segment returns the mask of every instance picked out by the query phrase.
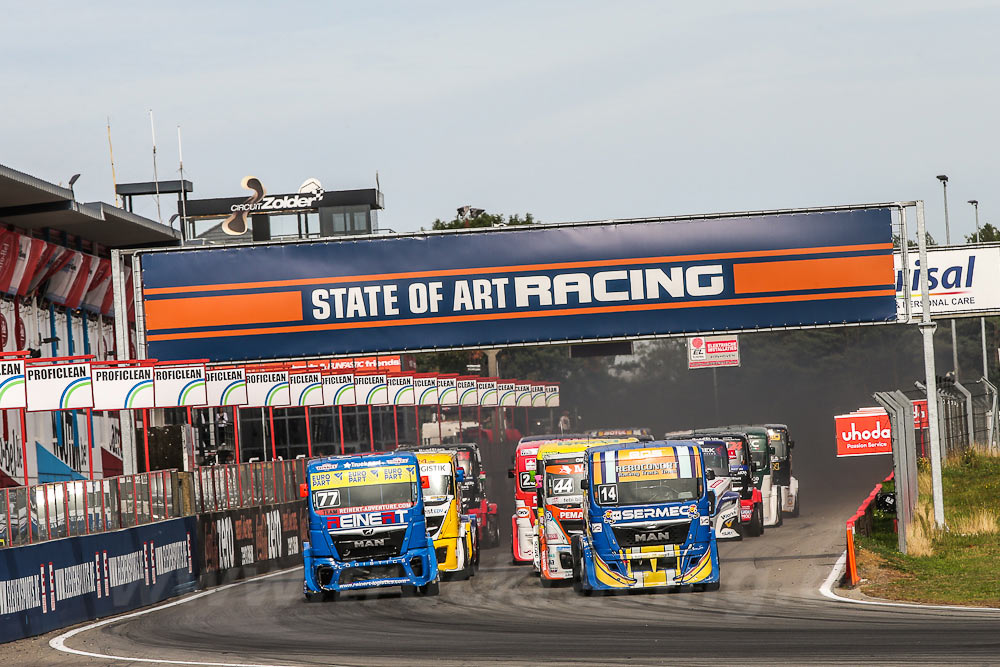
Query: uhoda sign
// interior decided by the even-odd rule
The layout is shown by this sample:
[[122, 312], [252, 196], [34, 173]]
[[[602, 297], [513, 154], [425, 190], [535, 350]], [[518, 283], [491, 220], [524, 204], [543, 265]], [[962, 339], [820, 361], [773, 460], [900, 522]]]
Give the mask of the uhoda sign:
[[891, 207], [854, 208], [569, 225], [543, 225], [474, 232], [424, 233], [365, 239], [138, 251], [146, 356], [163, 360], [201, 358], [216, 360], [257, 359], [681, 335], [691, 333], [896, 321]]

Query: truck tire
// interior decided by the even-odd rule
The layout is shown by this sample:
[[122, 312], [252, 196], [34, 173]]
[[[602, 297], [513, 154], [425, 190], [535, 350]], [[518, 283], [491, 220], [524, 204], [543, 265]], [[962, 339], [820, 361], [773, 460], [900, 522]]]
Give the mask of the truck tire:
[[781, 497], [779, 492], [777, 501], [776, 506], [776, 511], [777, 519], [775, 527], [779, 527], [783, 525], [783, 513], [781, 505]]
[[750, 537], [758, 537], [762, 535], [764, 531], [763, 520], [763, 509], [761, 506], [757, 506], [754, 510], [751, 520], [747, 525], [746, 532]]
[[792, 511], [788, 514], [792, 517], [795, 518], [799, 517], [800, 510], [799, 497], [797, 493], [796, 495], [795, 502]]
[[720, 590], [720, 582], [711, 582], [713, 583], [700, 584], [696, 584], [693, 590], [696, 592], [712, 592]]
[[430, 597], [438, 596], [440, 591], [439, 583], [436, 579], [424, 585], [419, 588], [420, 595]]
[[487, 533], [486, 544], [487, 548], [493, 548], [500, 545], [500, 533], [498, 521], [495, 515], [488, 515], [487, 522]]
[[417, 593], [417, 587], [413, 585], [409, 584], [402, 584], [401, 587], [401, 597], [407, 598], [416, 597]]

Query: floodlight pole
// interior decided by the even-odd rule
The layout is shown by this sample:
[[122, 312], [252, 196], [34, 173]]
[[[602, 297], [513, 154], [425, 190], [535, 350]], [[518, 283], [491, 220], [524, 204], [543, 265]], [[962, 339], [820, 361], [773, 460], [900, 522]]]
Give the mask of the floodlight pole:
[[[986, 339], [985, 317], [980, 317], [981, 331], [981, 339], [983, 370], [983, 377], [988, 379], [988, 363]], [[975, 213], [976, 235], [976, 244], [981, 243], [981, 236], [978, 210], [979, 200], [970, 200], [968, 201], [974, 208]]]
[[[946, 245], [951, 245], [947, 193], [947, 186], [949, 179], [947, 175], [938, 175], [936, 178], [941, 182], [943, 189], [943, 198], [946, 240]], [[950, 320], [952, 344], [953, 368], [956, 378], [960, 377], [958, 358], [957, 340], [956, 323], [954, 317]], [[925, 267], [924, 272], [928, 271], [922, 258], [920, 266]]]
[[919, 327], [923, 340], [928, 419], [928, 430], [930, 445], [930, 461], [932, 481], [932, 490], [935, 524], [938, 528], [945, 528], [938, 416], [938, 408], [933, 336], [937, 325], [931, 320], [930, 308], [926, 236], [923, 201], [916, 201], [916, 207], [918, 246], [920, 261], [920, 287], [922, 306], [921, 321]]

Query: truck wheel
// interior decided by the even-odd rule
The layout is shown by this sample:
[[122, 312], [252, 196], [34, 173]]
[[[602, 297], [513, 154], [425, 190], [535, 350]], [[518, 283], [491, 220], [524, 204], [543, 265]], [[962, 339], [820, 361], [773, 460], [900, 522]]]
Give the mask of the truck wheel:
[[491, 548], [499, 546], [500, 542], [500, 532], [498, 523], [495, 516], [490, 516], [487, 520], [487, 528], [488, 534], [486, 547]]
[[401, 593], [402, 597], [407, 598], [415, 597], [417, 594], [417, 587], [413, 585], [409, 584], [401, 585]]
[[797, 518], [800, 512], [799, 497], [800, 496], [796, 495], [795, 501], [793, 509], [790, 513], [790, 517]]
[[714, 583], [698, 584], [694, 585], [693, 590], [696, 592], [704, 592], [709, 591], [711, 592], [718, 591], [720, 587], [720, 582], [712, 582]]
[[774, 527], [780, 527], [783, 523], [783, 513], [781, 507], [781, 503], [780, 494], [779, 492], [778, 501], [776, 504], [776, 510], [777, 520]]
[[427, 596], [429, 597], [438, 596], [440, 591], [439, 582], [436, 580], [428, 583], [420, 587], [419, 591], [422, 596]]
[[541, 576], [540, 579], [541, 586], [544, 588], [552, 588], [555, 582], [554, 581], [543, 576]]
[[747, 526], [747, 534], [752, 537], [758, 537], [762, 535], [764, 531], [763, 522], [763, 508], [759, 506], [754, 509], [751, 520]]

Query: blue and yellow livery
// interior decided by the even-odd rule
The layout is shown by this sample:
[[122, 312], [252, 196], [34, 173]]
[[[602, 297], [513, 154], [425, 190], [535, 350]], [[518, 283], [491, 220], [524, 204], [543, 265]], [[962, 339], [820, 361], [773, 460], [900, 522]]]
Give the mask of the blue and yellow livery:
[[715, 532], [712, 525], [716, 499], [708, 486], [715, 475], [707, 471], [698, 443], [683, 441], [656, 441], [612, 444], [588, 448], [586, 455], [586, 477], [584, 497], [584, 533], [574, 536], [572, 544], [573, 580], [575, 589], [585, 595], [597, 590], [631, 589], [693, 585], [704, 590], [717, 590], [720, 583], [720, 570]]

